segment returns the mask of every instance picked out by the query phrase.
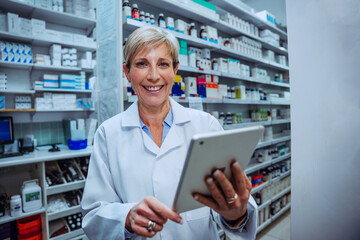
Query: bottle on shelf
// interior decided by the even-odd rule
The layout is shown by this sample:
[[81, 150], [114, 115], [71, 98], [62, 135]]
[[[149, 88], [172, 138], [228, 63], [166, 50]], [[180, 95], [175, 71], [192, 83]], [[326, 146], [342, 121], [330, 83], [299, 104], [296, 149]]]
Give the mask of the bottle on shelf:
[[124, 23], [128, 17], [130, 19], [132, 18], [132, 14], [130, 4], [128, 0], [124, 0], [123, 2], [122, 9], [123, 13], [123, 17]]
[[21, 216], [22, 212], [22, 206], [21, 199], [20, 195], [14, 195], [11, 197], [10, 204], [10, 215], [13, 217], [17, 217]]
[[132, 10], [131, 15], [132, 19], [137, 20], [139, 21], [140, 19], [140, 13], [138, 9], [138, 5], [137, 4], [133, 4], [132, 6]]
[[150, 23], [151, 25], [155, 25], [155, 18], [153, 14], [150, 14]]
[[145, 14], [145, 22], [148, 24], [152, 23], [151, 22], [150, 15], [147, 11]]
[[158, 26], [162, 28], [166, 28], [166, 22], [164, 16], [164, 14], [162, 13], [160, 13], [158, 19]]
[[140, 15], [139, 16], [140, 22], [145, 22], [145, 15], [144, 11], [140, 11]]
[[207, 33], [205, 29], [205, 26], [201, 26], [200, 34], [200, 38], [204, 40], [207, 40]]
[[189, 24], [191, 25], [190, 26], [188, 31], [188, 35], [192, 36], [190, 37], [195, 37], [196, 39], [197, 35], [197, 31], [195, 27], [195, 23], [193, 22]]

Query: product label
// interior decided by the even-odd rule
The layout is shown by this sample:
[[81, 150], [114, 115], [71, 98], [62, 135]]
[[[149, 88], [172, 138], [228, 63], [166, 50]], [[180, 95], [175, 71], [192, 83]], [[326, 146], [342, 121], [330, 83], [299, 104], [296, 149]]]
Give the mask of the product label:
[[132, 11], [132, 16], [131, 14], [132, 18], [132, 19], [139, 20], [140, 20], [140, 15], [139, 11]]
[[166, 28], [166, 24], [165, 20], [159, 20], [159, 27], [164, 28]]
[[35, 193], [30, 193], [25, 195], [25, 201], [28, 202], [35, 201], [40, 199], [40, 192], [33, 192]]

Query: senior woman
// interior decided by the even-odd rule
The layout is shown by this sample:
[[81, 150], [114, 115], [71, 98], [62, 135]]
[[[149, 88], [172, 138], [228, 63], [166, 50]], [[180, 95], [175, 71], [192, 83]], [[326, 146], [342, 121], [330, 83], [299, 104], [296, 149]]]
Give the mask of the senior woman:
[[193, 134], [197, 133], [223, 130], [218, 121], [210, 115], [204, 112], [183, 107], [177, 103], [169, 96], [178, 68], [178, 59], [179, 45], [177, 39], [171, 34], [155, 28], [139, 28], [130, 35], [124, 47], [124, 62], [123, 69], [138, 98], [127, 110], [109, 119], [99, 126], [95, 136], [93, 152], [91, 156], [88, 177], [85, 187], [82, 205], [84, 217], [83, 228], [89, 239], [143, 239], [147, 237], [157, 239], [217, 239], [217, 226], [221, 227], [229, 239], [254, 239], [256, 230], [256, 204], [250, 195], [251, 187], [250, 182], [236, 161], [232, 165], [232, 179], [228, 179], [221, 171], [217, 170], [211, 176], [204, 180], [212, 195], [212, 198], [195, 193], [194, 198], [205, 206], [201, 208], [180, 214], [171, 209], [183, 166], [188, 146]]

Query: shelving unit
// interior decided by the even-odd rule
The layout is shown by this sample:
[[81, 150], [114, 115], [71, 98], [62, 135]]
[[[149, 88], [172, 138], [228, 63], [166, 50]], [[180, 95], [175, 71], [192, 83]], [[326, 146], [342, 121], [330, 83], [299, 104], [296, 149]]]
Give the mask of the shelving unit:
[[43, 214], [45, 212], [45, 208], [43, 207], [40, 209], [32, 212], [26, 213], [22, 213], [21, 216], [17, 217], [11, 217], [9, 211], [6, 211], [5, 216], [1, 217], [0, 220], [0, 224], [2, 224], [13, 221], [30, 216], [36, 215], [39, 214]]
[[[88, 77], [96, 73], [94, 69], [90, 68], [44, 65], [33, 63], [20, 63], [0, 61], [1, 72], [7, 73], [8, 90], [0, 90], [0, 95], [6, 97], [6, 110], [0, 110], [0, 115], [12, 115], [15, 123], [23, 126], [30, 122], [38, 123], [46, 121], [57, 122], [69, 118], [86, 118], [94, 115], [95, 108], [87, 109], [62, 109], [40, 110], [35, 108], [24, 110], [15, 109], [11, 104], [16, 95], [31, 95], [33, 107], [35, 104], [34, 98], [46, 92], [59, 93], [71, 93], [76, 94], [78, 98], [93, 97], [93, 90], [61, 89], [33, 89], [33, 83], [41, 78], [42, 74], [77, 74], [83, 70]], [[0, 30], [0, 39], [3, 41], [30, 44], [32, 55], [39, 54], [49, 54], [49, 49], [52, 44], [59, 44], [64, 48], [76, 48], [79, 59], [84, 51], [89, 51], [96, 55], [97, 48], [96, 43], [90, 39], [96, 26], [96, 19], [87, 18], [72, 14], [35, 6], [14, 0], [1, 0], [0, 9], [5, 13], [10, 12], [18, 15], [23, 18], [30, 19], [35, 18], [46, 22], [46, 30], [58, 31], [61, 36], [71, 36], [67, 39], [62, 37], [49, 39], [43, 35], [34, 34], [14, 33]], [[7, 169], [15, 169], [19, 175], [19, 181], [37, 178], [42, 189], [43, 203], [43, 209], [25, 214], [18, 218], [12, 218], [8, 216], [0, 218], [0, 224], [28, 216], [41, 214], [42, 239], [49, 239], [49, 222], [81, 211], [79, 205], [56, 213], [47, 213], [47, 196], [84, 188], [85, 180], [47, 187], [45, 175], [45, 162], [91, 156], [92, 147], [82, 150], [75, 150], [63, 149], [59, 152], [35, 151], [25, 155], [0, 159], [2, 182]], [[84, 232], [80, 229], [51, 239], [80, 239], [84, 238]], [[5, 183], [9, 194], [13, 194], [14, 189], [19, 189], [18, 182]], [[75, 37], [80, 35], [84, 36], [84, 41], [75, 41]], [[31, 174], [23, 169], [31, 168]]]

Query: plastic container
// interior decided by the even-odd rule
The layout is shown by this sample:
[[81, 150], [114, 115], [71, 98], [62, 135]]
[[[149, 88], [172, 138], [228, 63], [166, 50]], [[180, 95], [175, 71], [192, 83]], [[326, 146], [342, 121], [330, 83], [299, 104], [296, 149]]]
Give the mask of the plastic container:
[[85, 149], [87, 146], [87, 139], [81, 140], [70, 140], [69, 138], [68, 143], [68, 145], [69, 149], [76, 150]]
[[[40, 215], [34, 215], [36, 216], [32, 216], [24, 218], [17, 220], [17, 226], [19, 235], [19, 239], [23, 239], [32, 240], [41, 239], [41, 220]], [[40, 238], [37, 237], [40, 235]]]
[[22, 212], [22, 206], [21, 199], [20, 195], [14, 195], [11, 197], [10, 206], [10, 215], [13, 217], [17, 217], [21, 216]]
[[33, 180], [25, 181], [23, 184], [22, 188], [22, 192], [23, 208], [24, 212], [31, 212], [40, 209], [42, 206], [42, 199], [41, 188], [38, 183], [39, 182], [38, 178]]

